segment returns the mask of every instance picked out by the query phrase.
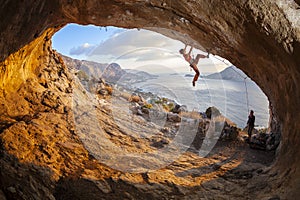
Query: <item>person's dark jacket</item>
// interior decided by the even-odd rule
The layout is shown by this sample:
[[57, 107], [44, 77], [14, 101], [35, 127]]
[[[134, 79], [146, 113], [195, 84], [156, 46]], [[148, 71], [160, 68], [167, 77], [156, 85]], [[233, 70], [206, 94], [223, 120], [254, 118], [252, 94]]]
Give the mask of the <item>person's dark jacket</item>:
[[254, 127], [255, 120], [255, 116], [253, 116], [255, 115], [251, 116], [249, 114], [247, 124], [252, 127]]

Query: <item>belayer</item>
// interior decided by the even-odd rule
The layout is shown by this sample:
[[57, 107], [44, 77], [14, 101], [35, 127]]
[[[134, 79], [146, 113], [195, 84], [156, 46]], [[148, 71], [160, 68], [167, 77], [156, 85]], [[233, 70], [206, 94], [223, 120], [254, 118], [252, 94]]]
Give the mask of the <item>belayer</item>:
[[255, 121], [254, 111], [252, 110], [251, 110], [249, 115], [248, 118], [247, 124], [248, 128], [248, 137], [249, 141], [250, 141], [253, 129], [254, 129]]
[[208, 58], [208, 55], [206, 56], [202, 54], [197, 54], [196, 58], [194, 59], [191, 55], [191, 53], [193, 49], [193, 48], [191, 45], [189, 52], [187, 53], [186, 54], [187, 44], [185, 44], [185, 48], [179, 50], [180, 54], [182, 54], [184, 58], [190, 65], [190, 66], [195, 72], [196, 73], [193, 79], [192, 83], [195, 88], [195, 84], [198, 79], [198, 78], [200, 74], [199, 70], [197, 65], [201, 57], [202, 58]]

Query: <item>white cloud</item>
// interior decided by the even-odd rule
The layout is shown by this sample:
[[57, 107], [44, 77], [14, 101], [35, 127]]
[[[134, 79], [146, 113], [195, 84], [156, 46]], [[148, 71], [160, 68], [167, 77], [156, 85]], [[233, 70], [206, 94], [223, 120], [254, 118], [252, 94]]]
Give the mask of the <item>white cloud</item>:
[[178, 49], [183, 45], [181, 42], [173, 40], [162, 35], [157, 33], [145, 30], [139, 30], [141, 31], [135, 30], [129, 30], [124, 32], [118, 33], [109, 39], [100, 44], [91, 54], [92, 57], [99, 56], [105, 56], [119, 58], [119, 57], [126, 58], [133, 58], [138, 61], [151, 60], [155, 59], [156, 60], [167, 59], [170, 54], [162, 53], [163, 51], [168, 52], [178, 52]]
[[93, 51], [96, 46], [94, 45], [92, 45], [88, 43], [85, 43], [81, 45], [80, 46], [71, 48], [69, 54], [72, 55], [87, 55]]
[[[89, 54], [87, 59], [90, 60], [102, 63], [108, 63], [115, 62], [120, 64], [124, 68], [136, 69], [142, 66], [147, 66], [148, 70], [145, 71], [153, 71], [153, 66], [164, 66], [165, 71], [170, 71], [174, 70], [177, 72], [182, 72], [189, 71], [189, 65], [179, 53], [179, 49], [183, 48], [184, 44], [179, 41], [171, 39], [158, 33], [146, 30], [139, 30], [134, 29], [126, 31], [119, 32], [103, 42], [93, 49], [93, 51]], [[211, 59], [201, 59], [198, 65], [201, 72], [210, 73], [224, 69], [224, 66], [219, 66]], [[206, 54], [200, 50], [194, 49], [193, 51], [194, 57], [198, 53]], [[162, 69], [158, 71], [161, 72]]]

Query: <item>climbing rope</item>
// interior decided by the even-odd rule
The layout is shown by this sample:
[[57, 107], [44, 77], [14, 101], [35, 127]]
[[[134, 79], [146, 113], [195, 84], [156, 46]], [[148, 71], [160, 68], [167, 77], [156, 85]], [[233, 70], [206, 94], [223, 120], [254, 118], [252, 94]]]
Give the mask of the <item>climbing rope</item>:
[[[247, 85], [246, 80], [248, 78], [246, 75], [245, 77], [240, 74], [236, 69], [232, 68], [231, 69], [237, 73], [242, 79], [243, 77], [245, 87], [246, 99], [247, 106], [248, 112], [248, 114], [250, 110], [249, 107], [249, 98]], [[224, 58], [223, 60], [213, 55], [212, 55], [214, 58], [222, 62], [226, 65], [228, 66], [232, 65], [230, 63], [226, 63]], [[211, 53], [208, 53], [208, 57], [210, 54]]]
[[248, 114], [250, 110], [249, 109], [249, 105], [248, 92], [246, 80], [248, 78], [246, 77], [245, 76], [244, 81], [246, 93], [246, 98], [247, 104]]

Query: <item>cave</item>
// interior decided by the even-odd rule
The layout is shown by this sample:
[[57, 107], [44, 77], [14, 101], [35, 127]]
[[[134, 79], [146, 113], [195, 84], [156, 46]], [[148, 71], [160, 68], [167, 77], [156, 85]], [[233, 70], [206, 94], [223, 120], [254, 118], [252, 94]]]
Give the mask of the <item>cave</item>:
[[[53, 199], [55, 184], [49, 180], [33, 179], [30, 175], [35, 174], [37, 178], [47, 173], [56, 182], [65, 182], [60, 177], [69, 172], [79, 173], [86, 168], [96, 168], [91, 160], [78, 160], [83, 162], [74, 166], [68, 165], [64, 172], [60, 171], [52, 160], [61, 158], [56, 158], [47, 152], [48, 145], [38, 137], [54, 131], [54, 137], [60, 138], [65, 133], [68, 138], [74, 138], [74, 131], [69, 131], [54, 122], [60, 120], [71, 121], [66, 115], [64, 119], [60, 114], [68, 110], [64, 97], [71, 94], [69, 74], [60, 68], [51, 66], [57, 65], [63, 66], [63, 62], [58, 54], [51, 49], [51, 37], [64, 26], [69, 23], [75, 23], [84, 25], [91, 24], [99, 26], [112, 26], [128, 28], [141, 28], [157, 32], [183, 42], [192, 41], [191, 45], [215, 55], [220, 55], [241, 69], [258, 84], [267, 96], [272, 106], [271, 130], [282, 134], [282, 139], [276, 154], [276, 159], [264, 176], [264, 182], [268, 187], [261, 186], [253, 195], [260, 199], [297, 199], [300, 193], [299, 147], [300, 139], [298, 135], [300, 95], [298, 88], [299, 82], [300, 48], [299, 1], [275, 1], [267, 0], [262, 2], [257, 0], [239, 1], [234, 0], [226, 1], [174, 1], [169, 0], [159, 1], [155, 0], [141, 1], [118, 0], [114, 1], [79, 0], [49, 1], [16, 1], [6, 0], [0, 7], [1, 13], [0, 52], [1, 70], [0, 74], [1, 102], [1, 136], [5, 133], [5, 137], [1, 138], [1, 186], [5, 186], [5, 196], [9, 199], [25, 199], [34, 195], [34, 199]], [[82, 184], [90, 190], [88, 197], [97, 199], [93, 194], [96, 186], [88, 181], [75, 182], [71, 180], [64, 187], [58, 188], [55, 192], [64, 192], [67, 186], [76, 188]], [[75, 149], [73, 153], [85, 157], [89, 156], [86, 151], [72, 143], [62, 146], [60, 150], [71, 148]], [[112, 176], [107, 177], [112, 188], [116, 189], [123, 188], [132, 189], [133, 186], [128, 185], [124, 182], [117, 184]], [[15, 134], [20, 138], [37, 140], [36, 147], [31, 147], [29, 143], [23, 146], [14, 139]], [[30, 190], [21, 189], [23, 196], [14, 191], [23, 184], [31, 184], [34, 189]], [[42, 89], [36, 85], [46, 88], [60, 88], [55, 91], [48, 91], [39, 95]], [[37, 119], [43, 122], [45, 129], [33, 125]], [[104, 166], [101, 170], [105, 174], [117, 174]], [[41, 159], [45, 159], [52, 164], [34, 165]], [[39, 149], [41, 153], [30, 157], [35, 148]], [[47, 73], [52, 70], [56, 71], [61, 77]], [[137, 193], [136, 197], [147, 198], [143, 193]], [[53, 105], [53, 99], [59, 99], [60, 103]], [[58, 114], [54, 116], [52, 106], [57, 109]], [[52, 165], [53, 172], [48, 170], [46, 165]], [[72, 198], [72, 195], [65, 194], [65, 199]], [[16, 181], [19, 186], [9, 187]], [[46, 129], [48, 125], [53, 125], [54, 129]], [[34, 126], [29, 132], [25, 127]], [[54, 149], [52, 153], [58, 153], [58, 149]], [[15, 160], [27, 160], [19, 163]], [[119, 198], [129, 198], [124, 195]], [[11, 151], [6, 152], [9, 146]], [[58, 82], [61, 86], [57, 87]], [[73, 193], [78, 192], [74, 189]], [[23, 177], [22, 173], [27, 175]]]

